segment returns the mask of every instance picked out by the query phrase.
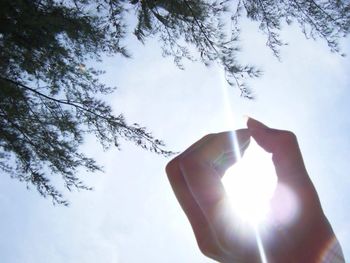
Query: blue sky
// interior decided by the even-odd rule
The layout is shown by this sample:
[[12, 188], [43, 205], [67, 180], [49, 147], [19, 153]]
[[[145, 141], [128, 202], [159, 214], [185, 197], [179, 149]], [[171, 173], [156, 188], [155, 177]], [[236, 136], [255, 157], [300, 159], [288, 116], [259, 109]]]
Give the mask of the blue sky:
[[[217, 66], [205, 67], [198, 63], [185, 63], [186, 71], [178, 70], [171, 60], [162, 58], [157, 40], [148, 41], [145, 46], [130, 39], [129, 46], [134, 59], [106, 58], [102, 66], [108, 73], [102, 77], [105, 82], [119, 88], [108, 100], [117, 114], [123, 112], [129, 122], [138, 122], [153, 131], [154, 135], [164, 140], [170, 149], [181, 151], [206, 133], [222, 131], [231, 128], [232, 123], [238, 128], [244, 125], [242, 116], [247, 114], [263, 121], [273, 127], [292, 130], [297, 134], [309, 173], [319, 193], [324, 210], [340, 240], [347, 260], [350, 260], [350, 216], [347, 203], [350, 199], [349, 184], [350, 164], [348, 160], [350, 145], [349, 135], [350, 125], [349, 113], [350, 59], [330, 53], [325, 43], [321, 41], [306, 40], [297, 27], [292, 27], [283, 31], [283, 38], [290, 44], [282, 49], [282, 62], [278, 62], [265, 45], [265, 39], [257, 30], [257, 25], [244, 21], [243, 26], [241, 59], [259, 65], [264, 71], [264, 76], [249, 83], [258, 97], [253, 102], [241, 99], [237, 90], [227, 86], [223, 78], [223, 71]], [[84, 151], [97, 159], [105, 168], [105, 173], [89, 175], [80, 172], [88, 185], [94, 186], [94, 191], [65, 193], [71, 202], [70, 208], [52, 206], [51, 202], [40, 197], [34, 189], [27, 192], [25, 185], [5, 176], [0, 179], [0, 214], [2, 222], [0, 226], [0, 249], [2, 262], [12, 263], [77, 262], [85, 263], [106, 262], [170, 262], [213, 262], [200, 254], [190, 227], [173, 194], [164, 171], [168, 159], [144, 151], [126, 142], [122, 144], [122, 152], [115, 149], [103, 152], [94, 138], [88, 137], [83, 147]], [[342, 42], [344, 51], [350, 55], [350, 38]]]

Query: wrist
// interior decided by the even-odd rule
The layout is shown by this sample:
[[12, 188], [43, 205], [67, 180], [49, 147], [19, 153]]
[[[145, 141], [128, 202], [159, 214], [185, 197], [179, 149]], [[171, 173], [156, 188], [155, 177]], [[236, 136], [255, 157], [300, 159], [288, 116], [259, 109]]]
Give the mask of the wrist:
[[307, 235], [305, 236], [305, 240], [301, 243], [299, 248], [300, 253], [296, 254], [300, 256], [296, 262], [301, 263], [344, 263], [345, 261], [343, 255], [342, 250], [338, 241], [326, 217], [324, 215], [320, 218], [319, 222], [315, 222], [309, 230]]

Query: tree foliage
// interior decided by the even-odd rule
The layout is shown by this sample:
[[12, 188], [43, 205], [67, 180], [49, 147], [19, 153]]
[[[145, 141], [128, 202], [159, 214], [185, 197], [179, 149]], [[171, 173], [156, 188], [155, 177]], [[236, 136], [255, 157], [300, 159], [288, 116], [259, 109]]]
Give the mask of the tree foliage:
[[[142, 41], [148, 37], [154, 36], [159, 38], [163, 48], [163, 55], [174, 57], [174, 61], [181, 67], [181, 59], [199, 60], [207, 65], [213, 62], [219, 63], [225, 71], [228, 83], [239, 88], [242, 96], [248, 98], [252, 98], [252, 94], [245, 81], [249, 77], [257, 77], [261, 75], [261, 71], [250, 65], [242, 65], [236, 58], [239, 49], [239, 37], [241, 29], [239, 23], [244, 16], [258, 23], [260, 29], [267, 37], [266, 45], [270, 48], [275, 56], [279, 58], [280, 47], [285, 44], [279, 35], [283, 25], [289, 25], [294, 22], [298, 24], [306, 37], [315, 39], [320, 38], [326, 41], [332, 52], [340, 52], [338, 41], [340, 37], [344, 37], [348, 34], [350, 27], [350, 1], [332, 0], [323, 1], [317, 0], [233, 0], [211, 1], [179, 0], [172, 1], [162, 0], [153, 0], [137, 1], [130, 1], [137, 6], [138, 23], [135, 32], [138, 39]], [[190, 52], [191, 48], [195, 48], [196, 52]]]
[[[176, 64], [182, 69], [182, 59], [199, 60], [207, 65], [213, 62], [219, 63], [225, 70], [228, 83], [239, 88], [243, 97], [251, 98], [251, 93], [245, 84], [246, 77], [257, 77], [262, 73], [253, 66], [241, 64], [236, 57], [239, 47], [240, 20], [243, 15], [260, 24], [261, 31], [267, 35], [267, 45], [278, 58], [280, 48], [284, 43], [279, 33], [283, 25], [297, 22], [306, 36], [324, 39], [332, 51], [339, 52], [338, 39], [347, 35], [350, 27], [350, 1], [332, 0], [283, 0], [224, 0], [220, 1], [190, 0], [44, 0], [1, 0], [0, 6], [0, 169], [5, 173], [35, 186], [43, 196], [50, 196], [55, 203], [68, 204], [49, 179], [50, 174], [60, 175], [67, 189], [89, 189], [77, 176], [78, 168], [84, 167], [89, 171], [102, 170], [94, 161], [79, 151], [85, 134], [94, 134], [105, 148], [119, 144], [120, 139], [128, 140], [141, 147], [163, 155], [168, 155], [172, 153], [164, 149], [164, 144], [143, 127], [136, 124], [129, 125], [122, 115], [114, 115], [110, 106], [101, 99], [101, 95], [110, 94], [115, 89], [100, 82], [98, 77], [104, 72], [84, 66], [91, 60], [100, 61], [102, 55], [119, 55], [129, 57], [129, 53], [122, 41], [133, 32], [137, 39], [144, 43], [151, 37], [156, 37], [160, 40], [163, 55], [173, 57]], [[128, 16], [135, 16], [136, 24], [132, 29], [126, 22]]]

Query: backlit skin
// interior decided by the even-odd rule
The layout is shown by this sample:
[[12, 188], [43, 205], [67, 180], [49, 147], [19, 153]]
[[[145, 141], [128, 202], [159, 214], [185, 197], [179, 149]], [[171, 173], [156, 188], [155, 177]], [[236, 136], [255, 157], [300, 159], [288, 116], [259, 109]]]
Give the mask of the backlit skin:
[[[272, 129], [249, 117], [247, 124], [248, 128], [235, 131], [237, 140], [233, 140], [232, 132], [225, 132], [207, 135], [192, 145], [168, 164], [166, 170], [170, 182], [174, 192], [191, 225], [201, 252], [212, 259], [225, 263], [232, 262], [249, 263], [262, 262], [256, 240], [256, 233], [252, 227], [243, 224], [229, 210], [225, 191], [221, 179], [227, 168], [234, 164], [237, 158], [234, 149], [238, 147], [242, 154], [247, 147], [252, 136], [261, 148], [272, 154], [272, 158], [276, 171], [278, 183], [270, 204], [270, 211], [267, 221], [259, 232], [268, 263], [324, 263], [323, 258], [334, 250], [334, 244], [338, 245], [337, 239], [323, 211], [316, 191], [307, 173], [295, 135], [288, 131]], [[283, 192], [279, 189], [287, 188], [295, 195], [298, 206], [298, 212], [293, 219], [287, 222], [281, 221], [281, 214], [285, 208]], [[340, 248], [337, 255], [339, 260], [331, 262], [345, 262]]]

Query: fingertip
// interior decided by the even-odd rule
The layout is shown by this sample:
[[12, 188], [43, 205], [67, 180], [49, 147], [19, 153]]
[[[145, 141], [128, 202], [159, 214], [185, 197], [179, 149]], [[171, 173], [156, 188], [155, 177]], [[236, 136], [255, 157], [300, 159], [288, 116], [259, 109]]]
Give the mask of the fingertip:
[[270, 128], [261, 122], [249, 116], [247, 116], [247, 126], [249, 131], [259, 130], [263, 129], [267, 129]]
[[271, 129], [266, 125], [259, 121], [251, 117], [249, 117], [247, 121], [247, 125], [248, 131], [249, 131], [252, 138], [256, 141], [258, 145], [268, 152], [272, 152], [273, 147], [274, 143], [274, 137], [272, 133], [271, 134], [272, 129]]

